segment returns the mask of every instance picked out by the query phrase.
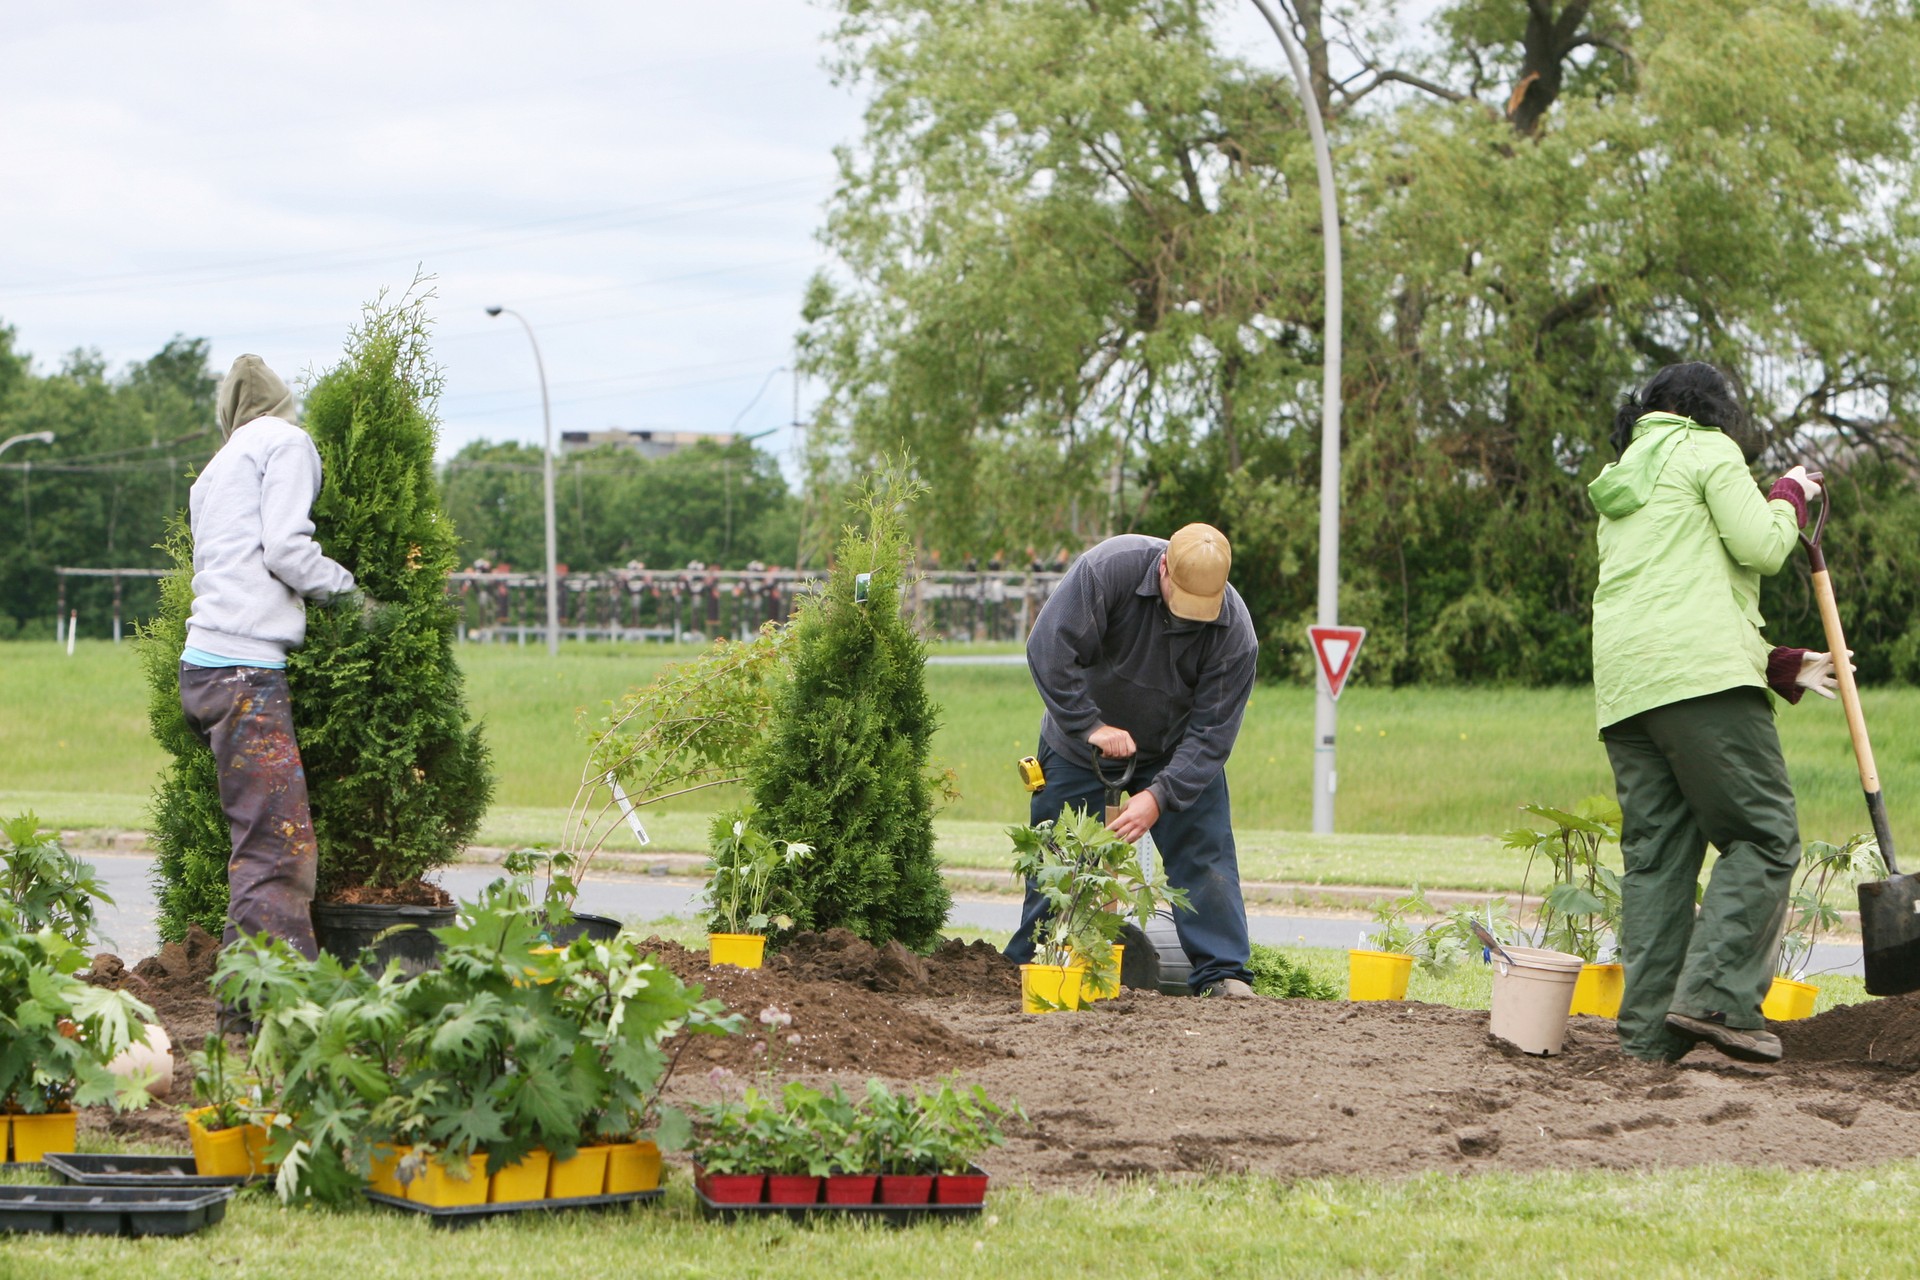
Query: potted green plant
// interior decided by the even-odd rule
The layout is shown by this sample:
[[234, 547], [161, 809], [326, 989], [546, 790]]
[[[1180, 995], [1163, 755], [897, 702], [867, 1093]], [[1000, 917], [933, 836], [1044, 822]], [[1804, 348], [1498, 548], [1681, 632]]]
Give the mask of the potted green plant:
[[1807, 843], [1791, 900], [1789, 922], [1778, 953], [1777, 970], [1763, 1004], [1763, 1014], [1772, 1021], [1787, 1021], [1811, 1017], [1819, 988], [1804, 980], [1818, 935], [1840, 924], [1840, 912], [1826, 899], [1830, 887], [1886, 878], [1886, 868], [1874, 835], [1857, 834], [1840, 846], [1818, 840]]
[[1545, 861], [1550, 879], [1542, 897], [1536, 934], [1541, 947], [1579, 957], [1583, 965], [1576, 983], [1571, 1013], [1617, 1018], [1623, 986], [1623, 969], [1617, 960], [1621, 904], [1620, 876], [1601, 858], [1604, 845], [1619, 846], [1621, 814], [1617, 801], [1607, 796], [1590, 796], [1567, 811], [1543, 805], [1526, 805], [1520, 810], [1545, 827], [1518, 827], [1502, 836], [1505, 847], [1527, 852], [1528, 861], [1522, 887], [1522, 904], [1537, 862]]
[[117, 1109], [144, 1106], [148, 1100], [143, 1081], [115, 1076], [107, 1065], [130, 1044], [142, 1043], [152, 1011], [129, 993], [90, 986], [76, 975], [87, 962], [85, 952], [49, 926], [30, 932], [19, 927], [10, 911], [0, 911], [0, 1121], [8, 1130], [0, 1149], [10, 1143], [14, 1162], [37, 1162], [46, 1151], [73, 1151], [77, 1122], [74, 1107], [109, 1103]]
[[711, 824], [705, 896], [710, 962], [752, 969], [761, 968], [768, 929], [792, 927], [792, 917], [771, 911], [790, 890], [791, 878], [812, 853], [811, 845], [772, 838], [756, 828], [757, 810], [750, 804], [717, 814]]
[[1413, 915], [1431, 915], [1434, 911], [1417, 885], [1410, 895], [1376, 903], [1373, 914], [1374, 929], [1362, 938], [1363, 945], [1349, 949], [1349, 999], [1355, 1001], [1404, 1000], [1421, 933], [1408, 919]]
[[232, 1052], [224, 1036], [217, 1034], [207, 1036], [201, 1049], [192, 1053], [194, 1107], [184, 1113], [198, 1175], [217, 1177], [259, 1176], [270, 1171], [265, 1155], [268, 1133], [261, 1115], [259, 1081], [234, 1067]]
[[862, 1117], [878, 1167], [880, 1203], [892, 1205], [927, 1204], [931, 1197], [934, 1177], [938, 1170], [938, 1152], [929, 1119], [913, 1096], [893, 1094], [881, 1081], [869, 1079]]
[[722, 1091], [718, 1100], [695, 1109], [696, 1140], [693, 1149], [696, 1189], [715, 1204], [759, 1204], [765, 1197], [769, 1154], [782, 1119], [779, 1107], [751, 1085], [735, 1095], [730, 1073], [718, 1067], [708, 1076]]
[[[456, 614], [445, 593], [446, 576], [459, 565], [458, 539], [442, 508], [434, 466], [440, 376], [428, 347], [430, 294], [416, 289], [396, 302], [382, 298], [366, 308], [339, 363], [305, 388], [304, 424], [322, 459], [326, 482], [313, 506], [314, 536], [328, 555], [352, 571], [373, 611], [347, 606], [309, 608], [305, 644], [288, 657], [287, 676], [318, 852], [313, 924], [322, 949], [348, 960], [368, 946], [416, 965], [430, 964], [436, 948], [431, 929], [452, 924], [455, 904], [429, 875], [456, 859], [477, 828], [493, 789], [490, 757], [479, 727], [468, 712], [454, 646]], [[226, 864], [232, 853], [211, 754], [187, 728], [180, 708], [177, 673], [191, 601], [191, 535], [178, 526], [166, 543], [176, 566], [163, 585], [161, 610], [140, 635], [153, 734], [170, 757], [153, 801], [162, 938], [177, 941], [194, 922], [218, 937], [226, 920]]]
[[786, 1084], [781, 1093], [781, 1113], [769, 1136], [766, 1171], [768, 1175], [767, 1199], [770, 1203], [796, 1205], [812, 1204], [820, 1201], [825, 1180], [835, 1167], [835, 1157], [843, 1137], [836, 1108], [829, 1104], [828, 1096], [797, 1081]]
[[829, 1205], [857, 1205], [874, 1203], [878, 1182], [878, 1152], [871, 1126], [864, 1123], [861, 1107], [836, 1084], [814, 1104], [816, 1129], [829, 1153], [823, 1199]]
[[610, 941], [621, 932], [621, 922], [610, 917], [576, 911], [579, 857], [569, 852], [539, 845], [509, 852], [502, 860], [503, 877], [488, 887], [505, 890], [541, 922], [543, 935], [552, 943], [563, 947], [584, 934], [598, 941]]
[[56, 832], [42, 828], [36, 814], [30, 811], [0, 824], [0, 907], [12, 913], [16, 927], [30, 933], [46, 927], [80, 948], [93, 943], [96, 920], [95, 902], [114, 903], [101, 884], [94, 867], [68, 853]]
[[[929, 1144], [929, 1161], [936, 1170], [933, 1199], [940, 1204], [977, 1204], [983, 1202], [989, 1176], [977, 1166], [977, 1158], [990, 1148], [1005, 1143], [1000, 1120], [1010, 1112], [991, 1101], [982, 1086], [959, 1087], [952, 1078], [942, 1080], [934, 1093], [918, 1095], [916, 1102], [924, 1118]], [[1017, 1105], [1009, 1109], [1012, 1115], [1025, 1118]]]
[[1022, 1009], [1030, 1014], [1084, 1008], [1087, 983], [1106, 989], [1118, 983], [1114, 945], [1128, 921], [1144, 927], [1160, 903], [1183, 909], [1188, 905], [1185, 893], [1155, 883], [1142, 871], [1137, 848], [1112, 832], [1090, 812], [1067, 805], [1056, 820], [1006, 829], [1015, 849], [1014, 877], [1035, 887], [1047, 900], [1051, 911], [1036, 929], [1034, 962], [1022, 966]]

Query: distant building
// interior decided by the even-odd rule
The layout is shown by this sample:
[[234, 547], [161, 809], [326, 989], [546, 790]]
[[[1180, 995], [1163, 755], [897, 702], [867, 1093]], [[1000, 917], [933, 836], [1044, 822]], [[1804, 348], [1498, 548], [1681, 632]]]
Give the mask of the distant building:
[[561, 436], [561, 452], [565, 454], [611, 445], [629, 449], [647, 458], [662, 458], [706, 440], [723, 447], [734, 442], [735, 436], [729, 433], [707, 433], [673, 430], [612, 428], [598, 431], [562, 431]]

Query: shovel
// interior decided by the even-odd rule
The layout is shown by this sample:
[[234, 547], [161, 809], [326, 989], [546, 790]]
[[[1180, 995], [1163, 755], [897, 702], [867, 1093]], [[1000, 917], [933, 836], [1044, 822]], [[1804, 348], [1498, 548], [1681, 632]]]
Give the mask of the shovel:
[[1854, 751], [1871, 825], [1888, 875], [1886, 880], [1863, 882], [1857, 888], [1863, 946], [1866, 990], [1872, 995], [1897, 995], [1920, 989], [1920, 876], [1899, 873], [1888, 819], [1846, 643], [1820, 539], [1831, 504], [1824, 500], [1811, 537], [1801, 536], [1808, 552], [1812, 582], [1830, 653], [1834, 656], [1836, 682]]

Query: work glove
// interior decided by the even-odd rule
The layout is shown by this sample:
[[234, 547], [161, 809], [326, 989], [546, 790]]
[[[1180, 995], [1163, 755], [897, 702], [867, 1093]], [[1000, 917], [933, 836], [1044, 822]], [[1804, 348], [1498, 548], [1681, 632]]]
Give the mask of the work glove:
[[[1800, 688], [1812, 691], [1830, 700], [1836, 698], [1836, 674], [1835, 665], [1832, 653], [1808, 651], [1801, 656], [1799, 670], [1793, 682]], [[1849, 661], [1853, 657], [1853, 651], [1848, 651]], [[1855, 670], [1850, 661], [1849, 670]]]
[[377, 614], [386, 607], [366, 594], [363, 590], [357, 587], [333, 597], [327, 603], [327, 607], [345, 613], [357, 612], [363, 621], [370, 623]]
[[1818, 472], [1808, 472], [1804, 466], [1795, 466], [1782, 477], [1782, 481], [1793, 481], [1801, 488], [1805, 502], [1811, 502], [1822, 493], [1823, 474]]

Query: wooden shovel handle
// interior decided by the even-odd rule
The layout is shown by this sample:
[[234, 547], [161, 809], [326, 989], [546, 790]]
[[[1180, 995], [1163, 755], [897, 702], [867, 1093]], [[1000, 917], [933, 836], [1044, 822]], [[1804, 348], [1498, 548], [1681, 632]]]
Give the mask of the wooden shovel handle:
[[1855, 753], [1863, 791], [1876, 794], [1880, 789], [1875, 763], [1829, 574], [1823, 563], [1812, 575], [1812, 582], [1825, 634], [1834, 665], [1837, 688]]

